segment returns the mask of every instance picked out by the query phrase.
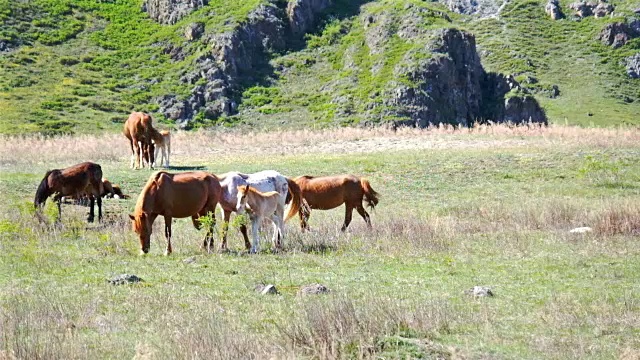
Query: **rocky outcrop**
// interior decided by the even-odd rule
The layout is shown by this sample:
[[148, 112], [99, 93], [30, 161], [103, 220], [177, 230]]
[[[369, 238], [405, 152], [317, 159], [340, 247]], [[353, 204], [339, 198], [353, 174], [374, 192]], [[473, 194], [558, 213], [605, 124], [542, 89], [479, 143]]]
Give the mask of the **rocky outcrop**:
[[473, 15], [483, 18], [497, 16], [504, 5], [507, 1], [493, 0], [439, 0], [443, 3], [452, 11], [462, 14]]
[[199, 38], [203, 34], [204, 30], [205, 29], [204, 24], [197, 22], [199, 23], [194, 23], [190, 24], [185, 28], [184, 33], [184, 37], [189, 41], [193, 41]]
[[614, 11], [614, 6], [604, 1], [600, 1], [599, 3], [579, 1], [570, 4], [569, 8], [575, 11], [575, 15], [579, 18], [583, 18], [591, 16], [598, 18], [606, 16], [610, 14]]
[[549, 1], [545, 7], [545, 12], [554, 20], [558, 20], [564, 18], [564, 15], [560, 6], [559, 1], [560, 0], [549, 0]]
[[320, 13], [332, 5], [332, 0], [290, 0], [287, 7], [287, 16], [291, 30], [294, 36], [299, 37], [301, 36], [311, 29], [316, 23], [319, 12]]
[[207, 4], [209, 0], [146, 0], [143, 6], [143, 10], [147, 12], [152, 19], [164, 24], [173, 24], [191, 12]]
[[636, 53], [635, 55], [625, 58], [626, 68], [628, 76], [635, 79], [640, 78], [640, 53]]
[[622, 46], [632, 39], [638, 36], [638, 35], [630, 26], [625, 23], [619, 22], [611, 23], [606, 25], [600, 33], [599, 39], [603, 44], [617, 48]]
[[394, 77], [407, 79], [402, 83], [394, 82], [389, 85], [393, 89], [384, 96], [385, 115], [392, 118], [406, 118], [398, 124], [424, 127], [432, 124], [447, 123], [468, 126], [477, 121], [492, 121], [499, 122], [510, 121], [515, 123], [528, 122], [547, 123], [546, 116], [534, 98], [526, 93], [513, 77], [485, 72], [477, 54], [474, 35], [454, 29], [439, 30], [428, 49], [434, 54], [426, 59], [423, 53], [409, 52], [395, 69]]
[[188, 127], [196, 114], [200, 112], [207, 118], [215, 119], [221, 116], [233, 114], [237, 109], [237, 103], [233, 100], [236, 96], [239, 89], [239, 84], [243, 82], [255, 82], [259, 73], [258, 68], [263, 68], [269, 52], [285, 50], [285, 28], [284, 17], [280, 9], [273, 5], [261, 5], [248, 15], [247, 20], [226, 33], [211, 35], [204, 40], [209, 44], [210, 52], [196, 59], [192, 70], [182, 75], [181, 82], [194, 85], [189, 96], [185, 99], [181, 99], [173, 95], [167, 95], [155, 100], [160, 106], [160, 111], [168, 118], [174, 120], [181, 127]]

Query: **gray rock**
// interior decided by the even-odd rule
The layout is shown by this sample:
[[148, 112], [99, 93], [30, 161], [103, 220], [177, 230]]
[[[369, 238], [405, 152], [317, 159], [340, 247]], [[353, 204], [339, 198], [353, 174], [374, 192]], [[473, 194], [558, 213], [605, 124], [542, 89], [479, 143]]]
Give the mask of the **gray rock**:
[[552, 99], [556, 98], [560, 95], [560, 91], [558, 86], [556, 85], [552, 85], [549, 95], [549, 98], [553, 98]]
[[296, 36], [300, 37], [302, 35], [312, 28], [316, 23], [318, 15], [333, 4], [331, 0], [292, 0], [288, 2], [287, 11], [287, 15], [292, 33]]
[[183, 260], [183, 263], [188, 264], [192, 264], [196, 262], [196, 256], [192, 256]]
[[280, 294], [274, 284], [259, 284], [255, 286], [255, 291], [261, 294], [261, 295], [265, 295], [269, 294], [271, 295], [275, 295]]
[[592, 15], [593, 11], [596, 6], [594, 3], [590, 2], [579, 1], [577, 2], [571, 3], [569, 6], [570, 9], [574, 10], [576, 15], [580, 18], [584, 18]]
[[192, 41], [197, 39], [201, 36], [204, 31], [204, 24], [200, 23], [192, 23], [187, 26], [184, 31], [184, 36], [188, 41]]
[[640, 78], [640, 53], [636, 53], [635, 55], [625, 58], [626, 68], [628, 76], [635, 79]]
[[111, 279], [108, 280], [108, 282], [114, 285], [121, 285], [139, 282], [143, 281], [143, 280], [135, 275], [129, 274], [123, 274], [116, 276]]
[[603, 44], [617, 48], [622, 46], [637, 35], [626, 23], [618, 22], [612, 23], [606, 25], [600, 33], [599, 38]]
[[600, 2], [593, 10], [594, 17], [597, 18], [601, 18], [606, 16], [610, 14], [614, 11], [614, 6], [608, 3], [602, 2]]
[[485, 297], [494, 296], [494, 295], [490, 287], [482, 286], [475, 286], [472, 288], [464, 291], [465, 294], [470, 295], [476, 297]]
[[554, 20], [558, 20], [564, 18], [564, 15], [560, 6], [559, 1], [560, 0], [549, 0], [545, 7], [545, 12]]
[[146, 0], [142, 9], [147, 12], [152, 19], [164, 24], [174, 24], [183, 17], [195, 10], [207, 4], [209, 0]]
[[300, 288], [299, 293], [299, 294], [303, 295], [307, 295], [324, 294], [329, 293], [330, 291], [326, 286], [319, 284], [310, 284], [312, 285], [307, 285]]

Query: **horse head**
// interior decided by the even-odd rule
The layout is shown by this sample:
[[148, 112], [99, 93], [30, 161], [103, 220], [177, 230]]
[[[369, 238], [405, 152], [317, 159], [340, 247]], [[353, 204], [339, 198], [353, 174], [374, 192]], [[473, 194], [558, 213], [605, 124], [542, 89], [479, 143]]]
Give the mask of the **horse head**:
[[247, 204], [247, 195], [249, 192], [249, 185], [242, 185], [237, 187], [237, 199], [236, 212], [239, 214], [243, 214], [245, 211]]
[[139, 214], [130, 214], [129, 216], [132, 221], [132, 226], [133, 230], [139, 237], [141, 248], [142, 254], [148, 253], [150, 248], [150, 238], [152, 231], [152, 225], [149, 218], [148, 214], [143, 212]]

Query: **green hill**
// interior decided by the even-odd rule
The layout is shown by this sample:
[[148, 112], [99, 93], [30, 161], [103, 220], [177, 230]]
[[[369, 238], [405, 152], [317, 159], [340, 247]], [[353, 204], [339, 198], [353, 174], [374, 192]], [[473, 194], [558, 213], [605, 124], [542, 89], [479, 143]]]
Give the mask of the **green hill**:
[[[455, 47], [439, 44], [448, 33], [442, 29], [456, 29], [475, 36], [475, 44], [484, 70], [472, 82], [485, 81], [484, 71], [512, 75], [519, 84], [499, 96], [533, 97], [542, 105], [550, 122], [590, 125], [637, 124], [640, 120], [640, 80], [627, 76], [623, 59], [640, 51], [640, 38], [635, 38], [617, 49], [603, 44], [597, 36], [608, 23], [632, 21], [634, 17], [632, 2], [617, 1], [613, 16], [575, 18], [565, 2], [560, 4], [568, 18], [553, 21], [544, 11], [545, 2], [526, 0], [507, 1], [495, 14], [459, 14], [438, 3], [413, 0], [346, 1], [337, 0], [316, 8], [298, 8], [304, 13], [314, 13], [309, 23], [293, 23], [291, 1], [204, 1], [204, 5], [161, 23], [149, 17], [152, 10], [143, 1], [35, 0], [29, 2], [0, 0], [0, 134], [116, 131], [129, 112], [136, 110], [152, 112], [157, 122], [189, 128], [198, 126], [248, 124], [261, 127], [317, 127], [368, 122], [406, 121], [435, 110], [445, 122], [459, 123], [458, 115], [476, 109], [467, 119], [492, 120], [487, 109], [504, 100], [484, 94], [465, 93], [437, 109], [442, 101], [430, 92], [442, 71], [424, 77], [424, 71], [437, 62], [445, 65], [449, 57], [458, 69], [469, 54], [459, 54]], [[449, 114], [446, 110], [468, 100], [479, 102]], [[466, 37], [465, 52], [474, 51], [472, 38]], [[550, 99], [555, 84], [561, 95]], [[468, 75], [453, 75], [453, 84]], [[445, 86], [440, 93], [457, 92]]]

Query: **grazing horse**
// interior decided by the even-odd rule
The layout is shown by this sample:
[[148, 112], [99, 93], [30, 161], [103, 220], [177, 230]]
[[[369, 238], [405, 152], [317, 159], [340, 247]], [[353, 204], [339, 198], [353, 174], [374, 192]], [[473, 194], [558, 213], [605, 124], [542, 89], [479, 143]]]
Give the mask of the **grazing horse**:
[[[253, 188], [261, 192], [277, 191], [280, 195], [279, 200], [284, 208], [285, 204], [291, 203], [288, 218], [293, 217], [301, 208], [306, 209], [306, 204], [303, 200], [301, 194], [300, 189], [294, 181], [273, 170], [267, 170], [251, 174], [245, 174], [237, 172], [229, 172], [218, 176], [221, 184], [223, 193], [220, 203], [224, 220], [221, 250], [227, 250], [227, 237], [229, 220], [232, 212], [237, 212], [237, 198], [238, 186], [250, 185]], [[246, 225], [241, 225], [240, 230], [243, 236], [247, 250], [252, 249], [248, 237]]]
[[102, 217], [102, 204], [101, 195], [103, 191], [102, 176], [102, 170], [100, 165], [90, 162], [85, 162], [66, 168], [47, 171], [36, 192], [34, 203], [36, 209], [43, 207], [48, 197], [54, 194], [54, 199], [57, 203], [58, 209], [58, 222], [61, 217], [61, 201], [63, 196], [70, 196], [79, 197], [83, 195], [88, 195], [90, 199], [90, 210], [88, 222], [94, 222], [94, 203], [97, 202], [98, 210], [98, 220], [100, 221]]
[[169, 131], [165, 130], [157, 131], [156, 129], [152, 129], [152, 139], [155, 149], [155, 153], [153, 157], [153, 166], [155, 166], [158, 159], [158, 155], [161, 154], [161, 159], [160, 164], [166, 168], [170, 167], [169, 162], [169, 157], [171, 150], [171, 135]]
[[[153, 223], [159, 214], [164, 217], [165, 225], [165, 236], [167, 240], [166, 256], [172, 252], [171, 239], [172, 218], [180, 218], [191, 217], [195, 228], [199, 230], [201, 226], [200, 217], [205, 216], [211, 211], [215, 223], [215, 209], [221, 195], [221, 188], [218, 178], [214, 175], [202, 171], [173, 174], [161, 171], [155, 173], [151, 176], [137, 199], [134, 214], [129, 215], [133, 229], [139, 236], [141, 248], [141, 254], [147, 254], [150, 248], [150, 239]], [[203, 247], [209, 251], [213, 245], [213, 222], [206, 231]]]
[[[130, 196], [124, 194], [119, 186], [113, 184], [104, 177], [102, 180], [102, 188], [101, 197], [105, 198], [128, 199]], [[74, 204], [87, 206], [92, 194], [84, 193], [73, 196], [65, 196], [62, 200], [66, 202], [67, 199], [72, 199]]]
[[237, 203], [236, 207], [238, 214], [243, 214], [245, 210], [249, 212], [252, 228], [253, 244], [249, 252], [256, 253], [259, 251], [259, 240], [258, 231], [263, 219], [268, 218], [273, 222], [274, 230], [272, 241], [277, 249], [282, 249], [282, 245], [284, 237], [284, 202], [280, 201], [281, 196], [278, 191], [271, 191], [263, 193], [247, 185], [237, 187]]
[[131, 162], [131, 168], [136, 169], [144, 167], [145, 159], [151, 167], [153, 161], [152, 157], [154, 152], [153, 148], [154, 146], [152, 142], [153, 121], [151, 116], [142, 112], [132, 112], [124, 124], [123, 133], [130, 143], [132, 153]]
[[[352, 220], [352, 211], [355, 208], [365, 221], [368, 226], [371, 227], [370, 216], [365, 210], [362, 204], [364, 198], [371, 209], [374, 209], [379, 200], [378, 198], [379, 194], [373, 190], [368, 180], [351, 175], [339, 175], [335, 176], [325, 176], [321, 177], [301, 176], [294, 179], [300, 188], [303, 196], [311, 209], [327, 210], [335, 208], [345, 203], [345, 219], [341, 229], [344, 232]], [[308, 220], [311, 212], [306, 214], [302, 211], [299, 212], [302, 230], [308, 229]]]

